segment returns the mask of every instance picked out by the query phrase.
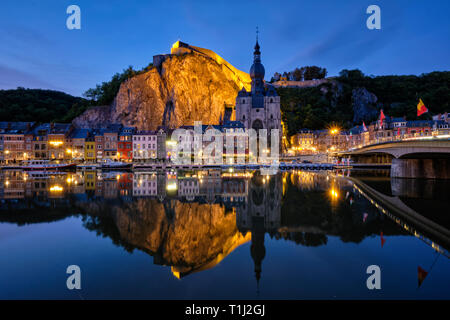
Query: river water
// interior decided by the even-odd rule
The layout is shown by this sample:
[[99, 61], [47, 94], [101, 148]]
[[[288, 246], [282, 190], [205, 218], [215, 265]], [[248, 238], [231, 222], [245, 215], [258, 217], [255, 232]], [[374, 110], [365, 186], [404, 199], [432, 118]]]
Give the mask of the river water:
[[[129, 172], [86, 172], [51, 174], [42, 172], [2, 171], [0, 180], [0, 299], [316, 299], [450, 299], [450, 262], [448, 235], [450, 228], [449, 181], [390, 179], [386, 170], [323, 172], [290, 171], [267, 176], [254, 172], [209, 171]], [[69, 290], [66, 284], [69, 265], [79, 265], [81, 290]], [[367, 289], [368, 266], [378, 266], [380, 289]], [[411, 221], [408, 214], [420, 218]]]

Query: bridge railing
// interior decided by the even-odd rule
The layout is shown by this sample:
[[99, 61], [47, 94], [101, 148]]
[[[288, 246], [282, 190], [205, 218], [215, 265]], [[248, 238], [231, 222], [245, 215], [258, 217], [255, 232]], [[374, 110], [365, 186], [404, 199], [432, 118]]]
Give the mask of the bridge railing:
[[[349, 152], [357, 150], [366, 147], [373, 146], [384, 143], [391, 142], [409, 141], [414, 140], [422, 140], [439, 139], [438, 131], [431, 132], [419, 132], [411, 134], [405, 134], [383, 137], [376, 137], [372, 139], [362, 142], [356, 145], [351, 146], [344, 150], [339, 150], [342, 152]], [[447, 138], [449, 137], [444, 137]]]

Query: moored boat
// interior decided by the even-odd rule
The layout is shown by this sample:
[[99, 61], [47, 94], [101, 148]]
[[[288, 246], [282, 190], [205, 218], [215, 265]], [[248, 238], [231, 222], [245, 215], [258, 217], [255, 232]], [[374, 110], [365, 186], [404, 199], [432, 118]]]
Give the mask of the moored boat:
[[30, 161], [23, 162], [23, 164], [19, 167], [23, 170], [36, 170], [40, 171], [53, 170], [61, 170], [75, 167], [77, 165], [74, 163], [52, 163], [48, 160], [28, 160]]
[[132, 167], [132, 163], [129, 163], [117, 161], [112, 161], [108, 159], [108, 160], [103, 163], [102, 162], [101, 168], [104, 169], [116, 170], [117, 169], [125, 169], [130, 168]]

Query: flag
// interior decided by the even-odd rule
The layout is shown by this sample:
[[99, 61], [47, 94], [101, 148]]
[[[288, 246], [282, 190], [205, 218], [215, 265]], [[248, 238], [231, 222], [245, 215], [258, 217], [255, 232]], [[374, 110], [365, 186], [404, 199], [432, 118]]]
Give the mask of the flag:
[[380, 112], [380, 128], [381, 128], [383, 124], [383, 120], [385, 119], [385, 116], [382, 109]]
[[384, 243], [385, 245], [386, 239], [384, 239], [383, 234], [383, 233], [382, 231], [380, 234], [381, 243], [381, 247], [383, 247]]
[[419, 99], [419, 102], [417, 106], [417, 115], [418, 117], [427, 112], [428, 112], [428, 110], [421, 99]]
[[368, 216], [368, 214], [366, 213], [364, 213], [363, 218], [363, 223], [365, 223]]
[[400, 128], [398, 128], [397, 132], [397, 136], [401, 135], [400, 134]]
[[363, 131], [366, 132], [368, 131], [366, 126], [364, 122], [363, 123]]
[[428, 274], [428, 272], [424, 270], [424, 269], [419, 266], [418, 267], [418, 286], [419, 288]]

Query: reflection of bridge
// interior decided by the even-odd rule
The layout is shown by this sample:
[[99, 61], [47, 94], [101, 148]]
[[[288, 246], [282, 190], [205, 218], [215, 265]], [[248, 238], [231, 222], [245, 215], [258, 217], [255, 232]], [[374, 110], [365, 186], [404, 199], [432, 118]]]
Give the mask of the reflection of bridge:
[[450, 179], [450, 139], [438, 139], [431, 137], [427, 137], [419, 139], [393, 141], [389, 141], [365, 146], [344, 152], [336, 153], [340, 157], [352, 157], [356, 162], [363, 163], [392, 163], [391, 177], [398, 177], [421, 178], [437, 178]]
[[386, 215], [407, 231], [424, 241], [431, 246], [437, 251], [450, 258], [450, 254], [448, 251], [450, 247], [450, 230], [425, 217], [409, 207], [397, 196], [392, 197], [384, 194], [376, 190], [359, 180], [349, 177], [344, 178], [351, 181], [355, 189], [371, 202], [376, 207], [384, 214]]

